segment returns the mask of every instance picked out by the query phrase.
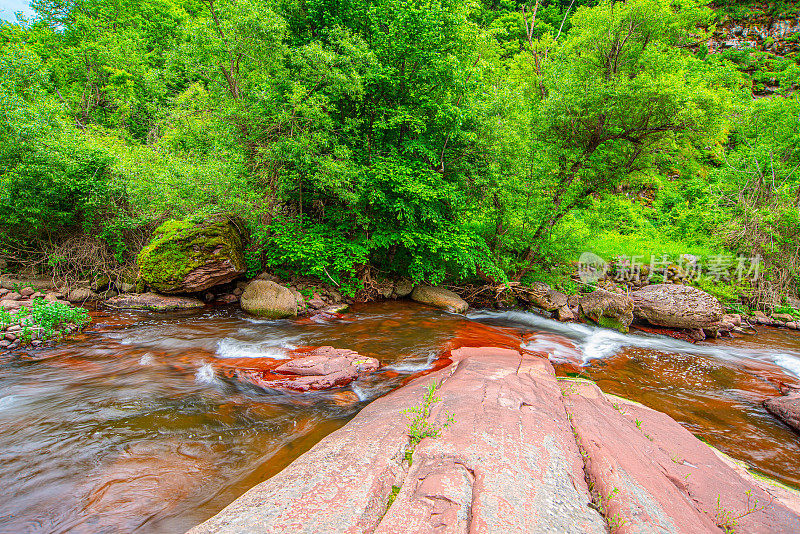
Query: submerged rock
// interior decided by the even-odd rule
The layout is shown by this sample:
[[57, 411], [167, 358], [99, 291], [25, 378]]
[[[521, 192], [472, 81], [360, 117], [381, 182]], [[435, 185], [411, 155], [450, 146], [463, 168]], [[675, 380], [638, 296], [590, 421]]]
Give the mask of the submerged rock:
[[297, 316], [298, 301], [295, 295], [291, 290], [272, 281], [256, 279], [249, 283], [240, 297], [240, 305], [243, 310], [255, 316], [271, 319], [278, 319]]
[[784, 396], [769, 398], [763, 402], [764, 407], [771, 413], [796, 431], [800, 433], [800, 394], [793, 394]]
[[150, 243], [142, 249], [138, 257], [141, 278], [151, 287], [162, 293], [190, 293], [199, 292], [214, 286], [232, 281], [246, 271], [243, 254], [243, 238], [235, 224], [226, 218], [217, 218], [197, 224], [186, 221], [169, 221], [163, 224], [156, 230]]
[[426, 304], [456, 313], [464, 313], [468, 308], [468, 303], [455, 293], [449, 290], [442, 288], [422, 285], [424, 286], [417, 286], [411, 293], [411, 299], [421, 303]]
[[629, 327], [633, 320], [633, 314], [634, 306], [632, 300], [626, 295], [606, 291], [599, 289], [579, 298], [579, 306], [581, 315], [602, 326], [623, 332], [627, 332]]
[[722, 320], [725, 312], [722, 306], [715, 297], [699, 289], [689, 286], [669, 284], [653, 284], [631, 293], [631, 298], [634, 304], [634, 314], [637, 319], [644, 320], [654, 325], [675, 328], [699, 329], [706, 328]]
[[103, 302], [103, 306], [114, 309], [122, 309], [143, 310], [163, 312], [169, 311], [180, 310], [195, 309], [204, 307], [204, 303], [198, 299], [192, 298], [161, 295], [150, 292], [151, 293], [133, 294], [123, 294], [109, 299]]

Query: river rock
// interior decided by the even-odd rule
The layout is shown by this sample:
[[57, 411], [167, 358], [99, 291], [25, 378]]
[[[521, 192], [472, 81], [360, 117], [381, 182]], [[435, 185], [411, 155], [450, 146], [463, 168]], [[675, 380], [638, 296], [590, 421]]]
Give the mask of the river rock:
[[579, 306], [581, 315], [602, 326], [623, 332], [627, 332], [629, 327], [633, 320], [633, 302], [627, 295], [619, 294], [599, 289], [579, 298]]
[[155, 232], [149, 244], [143, 248], [138, 257], [141, 279], [151, 287], [162, 293], [189, 293], [200, 292], [217, 285], [230, 282], [246, 271], [243, 254], [243, 238], [237, 226], [227, 218], [215, 218], [198, 224], [187, 221], [169, 221], [160, 226]]
[[540, 282], [534, 282], [526, 293], [531, 299], [534, 305], [547, 311], [554, 311], [559, 309], [568, 305], [568, 296], [553, 289], [547, 284]]
[[330, 346], [325, 346], [314, 350], [307, 356], [292, 360], [275, 368], [274, 373], [292, 376], [271, 383], [269, 387], [275, 387], [303, 391], [327, 389], [346, 385], [364, 374], [372, 372], [378, 369], [380, 365], [378, 359], [363, 356], [351, 350], [334, 348]]
[[410, 280], [406, 279], [401, 279], [396, 282], [394, 288], [394, 293], [396, 297], [401, 298], [406, 297], [411, 294], [414, 288], [413, 284]]
[[449, 290], [443, 288], [421, 285], [414, 288], [411, 294], [412, 300], [450, 311], [456, 313], [464, 313], [468, 308], [468, 303], [455, 293]]
[[565, 305], [561, 307], [556, 310], [556, 316], [558, 320], [563, 322], [570, 321], [575, 321], [575, 315], [569, 307]]
[[787, 314], [774, 313], [773, 315], [772, 313], [772, 318], [783, 322], [790, 322], [794, 320], [794, 316]]
[[297, 316], [297, 299], [291, 290], [272, 281], [256, 279], [249, 283], [240, 297], [240, 305], [243, 310], [255, 316], [273, 319], [278, 319]]
[[151, 293], [133, 294], [123, 294], [109, 299], [103, 302], [104, 306], [114, 309], [126, 309], [156, 311], [161, 312], [202, 308], [205, 305], [200, 300], [193, 298], [162, 295], [150, 292]]
[[796, 431], [800, 433], [800, 394], [793, 394], [782, 396], [769, 398], [763, 402], [764, 407], [771, 413]]
[[631, 298], [634, 304], [634, 314], [637, 319], [644, 320], [655, 325], [673, 328], [682, 328], [695, 329], [707, 327], [722, 320], [725, 311], [717, 299], [711, 295], [699, 289], [689, 286], [665, 284], [653, 284], [631, 293]]

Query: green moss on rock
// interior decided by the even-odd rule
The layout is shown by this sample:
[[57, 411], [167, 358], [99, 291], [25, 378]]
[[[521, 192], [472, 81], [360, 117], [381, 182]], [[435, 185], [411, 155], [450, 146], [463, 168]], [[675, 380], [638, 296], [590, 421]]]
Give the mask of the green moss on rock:
[[243, 254], [243, 239], [235, 225], [225, 218], [218, 218], [196, 224], [188, 221], [169, 220], [157, 228], [150, 243], [142, 249], [138, 257], [141, 278], [151, 287], [162, 293], [197, 292], [222, 283], [228, 282], [245, 272], [245, 264]]

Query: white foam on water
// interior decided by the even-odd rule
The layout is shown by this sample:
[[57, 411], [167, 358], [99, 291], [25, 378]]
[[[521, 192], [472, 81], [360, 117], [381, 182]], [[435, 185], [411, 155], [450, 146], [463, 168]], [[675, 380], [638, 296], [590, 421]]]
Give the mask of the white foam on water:
[[432, 366], [430, 362], [412, 361], [408, 361], [387, 365], [382, 368], [402, 373], [407, 373], [411, 374], [429, 369]]
[[356, 384], [352, 384], [352, 391], [356, 394], [360, 401], [365, 401], [372, 397], [371, 396], [370, 393], [361, 388]]
[[774, 355], [774, 363], [785, 370], [796, 376], [800, 377], [800, 356], [782, 353]]
[[13, 395], [8, 395], [0, 398], [0, 410], [4, 410], [13, 407], [17, 405], [20, 399], [20, 395], [15, 395], [11, 394]]
[[218, 342], [216, 353], [220, 358], [259, 358], [288, 359], [287, 350], [291, 350], [294, 346], [287, 343], [277, 346], [273, 343], [257, 342], [248, 342], [226, 337]]
[[213, 384], [216, 380], [215, 371], [213, 367], [210, 363], [206, 363], [200, 366], [195, 374], [195, 378], [196, 382], [203, 384]]
[[154, 356], [152, 353], [148, 352], [144, 354], [140, 357], [139, 364], [143, 366], [144, 366], [152, 364], [154, 361]]
[[[709, 345], [697, 345], [667, 336], [645, 333], [625, 334], [605, 328], [583, 324], [563, 323], [528, 312], [513, 311], [503, 312], [482, 311], [470, 313], [470, 319], [500, 319], [528, 326], [538, 330], [554, 333], [565, 337], [572, 341], [581, 353], [582, 365], [594, 359], [600, 359], [612, 356], [625, 347], [638, 347], [666, 353], [681, 353], [706, 356], [727, 361], [741, 359], [774, 360], [775, 356], [758, 352], [738, 350], [732, 347]], [[558, 345], [557, 340], [544, 341], [541, 337], [534, 336], [529, 342], [521, 344], [525, 348], [531, 350], [541, 350], [555, 356], [559, 356], [559, 350], [552, 345]], [[567, 355], [571, 349], [568, 344], [564, 343], [560, 355]], [[793, 361], [787, 360], [791, 366]]]

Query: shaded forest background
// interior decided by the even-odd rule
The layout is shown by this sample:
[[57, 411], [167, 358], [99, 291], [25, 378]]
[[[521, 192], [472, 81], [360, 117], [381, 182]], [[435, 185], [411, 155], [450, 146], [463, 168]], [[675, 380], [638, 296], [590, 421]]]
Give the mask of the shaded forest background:
[[[135, 257], [158, 225], [168, 219], [203, 220], [219, 212], [243, 220], [252, 237], [246, 253], [250, 275], [268, 269], [316, 276], [354, 291], [368, 271], [437, 283], [547, 281], [570, 293], [578, 289], [568, 275], [582, 251], [593, 251], [605, 258], [691, 254], [704, 259], [761, 255], [762, 279], [751, 284], [738, 282], [732, 272], [697, 281], [726, 301], [777, 307], [800, 288], [800, 97], [793, 91], [800, 80], [797, 51], [780, 55], [760, 49], [708, 49], [717, 27], [757, 15], [796, 20], [794, 5], [731, 2], [711, 7], [697, 0], [547, 0], [533, 5], [509, 0], [33, 0], [34, 18], [0, 25], [0, 255], [9, 265], [66, 277], [89, 277], [101, 272], [136, 272]], [[765, 83], [774, 91], [761, 98]], [[800, 32], [785, 39], [797, 43]]]

